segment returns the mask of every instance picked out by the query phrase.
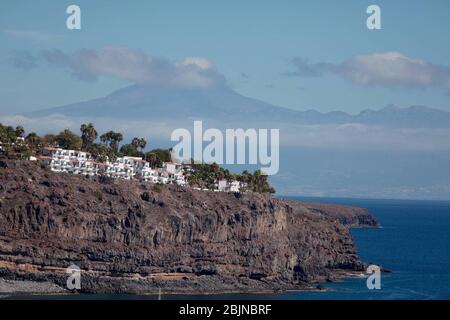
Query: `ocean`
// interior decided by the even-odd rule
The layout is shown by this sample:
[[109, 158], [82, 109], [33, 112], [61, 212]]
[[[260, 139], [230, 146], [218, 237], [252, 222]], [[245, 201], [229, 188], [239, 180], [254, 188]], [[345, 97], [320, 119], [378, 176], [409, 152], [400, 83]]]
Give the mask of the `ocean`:
[[292, 293], [284, 295], [284, 299], [423, 299], [450, 299], [450, 202], [440, 201], [379, 200], [351, 199], [338, 199], [316, 198], [312, 199], [296, 198], [300, 200], [308, 200], [329, 203], [343, 204], [367, 208], [381, 224], [383, 228], [360, 228], [352, 229], [351, 233], [356, 244], [358, 254], [363, 261], [380, 265], [393, 272], [381, 274], [381, 290], [371, 290], [367, 289], [365, 278], [352, 278], [341, 283], [325, 284], [324, 286], [334, 291], [311, 293]]
[[[289, 198], [317, 202], [343, 204], [367, 208], [381, 224], [382, 228], [354, 228], [351, 232], [357, 247], [358, 254], [363, 261], [379, 265], [392, 271], [392, 273], [381, 273], [381, 290], [369, 290], [366, 285], [366, 278], [353, 278], [335, 283], [325, 283], [321, 285], [329, 290], [323, 292], [290, 292], [279, 294], [255, 294], [250, 295], [234, 294], [211, 296], [172, 296], [162, 295], [161, 299], [284, 299], [309, 300], [313, 299], [328, 300], [332, 299], [347, 300], [390, 299], [450, 299], [450, 202], [438, 201], [378, 200], [327, 198]], [[69, 296], [35, 296], [31, 299], [157, 299], [154, 296], [111, 295], [73, 295]]]

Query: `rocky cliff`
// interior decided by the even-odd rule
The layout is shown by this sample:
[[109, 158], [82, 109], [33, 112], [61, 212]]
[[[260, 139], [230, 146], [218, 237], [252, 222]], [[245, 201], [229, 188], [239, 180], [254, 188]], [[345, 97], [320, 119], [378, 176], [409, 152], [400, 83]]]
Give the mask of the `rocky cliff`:
[[349, 226], [376, 226], [378, 222], [364, 209], [281, 200], [273, 196], [250, 193], [240, 195], [200, 191], [174, 186], [157, 186], [145, 183], [91, 178], [54, 173], [36, 163], [16, 161], [0, 161], [0, 277], [8, 280], [47, 281], [65, 288], [67, 276], [66, 267], [74, 264], [81, 269], [81, 292], [96, 292], [155, 293], [159, 291], [178, 293], [200, 293], [296, 289], [311, 288], [312, 281], [336, 278], [345, 273], [362, 270], [364, 265], [356, 256], [354, 244], [349, 233]]

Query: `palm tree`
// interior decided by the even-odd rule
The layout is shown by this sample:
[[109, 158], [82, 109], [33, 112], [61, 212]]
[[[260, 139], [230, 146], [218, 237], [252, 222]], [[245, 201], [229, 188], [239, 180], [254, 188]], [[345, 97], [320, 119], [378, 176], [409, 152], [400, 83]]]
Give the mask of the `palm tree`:
[[117, 153], [118, 151], [119, 146], [119, 142], [123, 140], [123, 136], [122, 133], [117, 133], [113, 131], [108, 131], [100, 136], [100, 141], [106, 145], [110, 145], [109, 146], [113, 151]]
[[144, 149], [147, 143], [145, 139], [144, 138], [140, 138], [134, 137], [131, 143], [136, 149], [142, 149], [140, 150], [141, 152], [143, 148]]
[[23, 137], [23, 136], [25, 132], [24, 128], [21, 126], [17, 126], [15, 129], [15, 133], [16, 137]]
[[113, 131], [108, 131], [110, 132], [107, 132], [101, 135], [100, 138], [101, 142], [105, 145], [109, 145], [111, 140], [111, 138], [114, 133]]
[[111, 140], [111, 147], [116, 153], [118, 150], [120, 141], [124, 140], [123, 139], [123, 137], [122, 133], [114, 133]]
[[82, 124], [80, 128], [82, 141], [83, 141], [83, 146], [82, 144], [83, 149], [89, 149], [97, 138], [98, 134], [93, 124], [91, 123], [87, 123], [89, 124]]
[[31, 146], [33, 147], [37, 147], [41, 145], [42, 143], [42, 138], [38, 136], [35, 132], [31, 132], [25, 137], [25, 141]]
[[149, 161], [150, 166], [153, 167], [159, 166], [161, 163], [161, 162], [155, 153], [151, 152], [147, 152], [145, 155], [145, 159], [148, 163]]

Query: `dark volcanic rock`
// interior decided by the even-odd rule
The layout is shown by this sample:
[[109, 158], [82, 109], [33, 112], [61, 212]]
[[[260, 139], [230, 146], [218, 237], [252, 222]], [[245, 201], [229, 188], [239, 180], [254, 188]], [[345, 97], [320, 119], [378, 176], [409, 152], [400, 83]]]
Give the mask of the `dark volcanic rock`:
[[[348, 206], [330, 204], [316, 203], [305, 202], [301, 202], [302, 206], [306, 207], [310, 211], [319, 215], [325, 218], [333, 219], [347, 226], [352, 227], [377, 227], [380, 225], [368, 211], [367, 209]], [[287, 201], [294, 207], [298, 207], [298, 201]]]
[[162, 289], [166, 292], [193, 293], [270, 290], [308, 287], [310, 281], [331, 278], [338, 273], [362, 270], [364, 266], [355, 254], [355, 247], [348, 231], [349, 226], [378, 225], [365, 209], [287, 201], [272, 196], [250, 193], [239, 195], [200, 191], [174, 186], [157, 187], [135, 181], [108, 180], [53, 173], [32, 162], [4, 161], [0, 169], [0, 276], [15, 280], [50, 281], [65, 287], [67, 276], [65, 268], [74, 264], [82, 269], [82, 292], [109, 292], [152, 293]]

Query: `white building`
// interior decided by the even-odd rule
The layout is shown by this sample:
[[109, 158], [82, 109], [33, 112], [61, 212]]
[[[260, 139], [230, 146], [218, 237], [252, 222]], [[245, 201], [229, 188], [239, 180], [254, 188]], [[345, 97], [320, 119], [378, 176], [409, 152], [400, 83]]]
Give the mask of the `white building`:
[[230, 182], [224, 179], [222, 180], [216, 180], [214, 184], [216, 190], [220, 192], [229, 192], [238, 193], [243, 191], [243, 190], [246, 186], [246, 184], [236, 180], [234, 180]]
[[215, 187], [218, 191], [223, 192], [227, 192], [228, 190], [228, 181], [226, 180], [219, 180], [215, 182]]
[[157, 183], [159, 182], [158, 180], [159, 176], [158, 171], [149, 166], [144, 168], [140, 171], [140, 178], [144, 181], [153, 183]]
[[113, 162], [97, 163], [89, 153], [80, 151], [70, 150], [54, 147], [47, 147], [40, 150], [37, 158], [42, 161], [45, 165], [49, 166], [52, 171], [92, 176], [97, 175], [101, 175], [112, 178], [116, 178], [128, 180], [137, 179], [152, 183], [171, 184], [176, 184], [182, 186], [188, 185], [184, 174], [182, 164], [172, 162], [164, 163], [161, 169], [151, 168], [148, 162], [139, 157], [133, 157], [127, 156], [118, 158]]
[[183, 172], [179, 172], [173, 175], [173, 179], [174, 183], [180, 186], [186, 186], [187, 184], [186, 178]]
[[106, 162], [106, 169], [104, 175], [108, 177], [115, 178], [119, 178], [123, 179], [130, 180], [134, 178], [139, 178], [139, 175], [144, 168], [149, 167], [147, 162], [138, 157], [132, 157], [127, 156], [118, 158], [113, 162]]
[[158, 170], [158, 183], [165, 184], [169, 184], [171, 181], [170, 177], [170, 173], [166, 171], [162, 170]]
[[172, 162], [163, 162], [162, 167], [163, 170], [168, 172], [170, 173], [174, 173], [181, 172], [182, 170], [182, 166], [184, 166], [180, 163]]
[[52, 171], [93, 176], [98, 174], [99, 164], [95, 162], [89, 153], [80, 151], [61, 149], [63, 148], [49, 147], [41, 149], [37, 158], [41, 160], [45, 164], [49, 166]]
[[232, 192], [240, 192], [241, 187], [241, 183], [240, 182], [235, 180], [236, 181], [232, 181], [229, 185], [229, 191]]
[[176, 184], [182, 186], [188, 185], [184, 174], [184, 165], [180, 163], [170, 162], [164, 162], [162, 165], [162, 169], [160, 172], [161, 177], [161, 181], [168, 181], [164, 183], [169, 183]]

